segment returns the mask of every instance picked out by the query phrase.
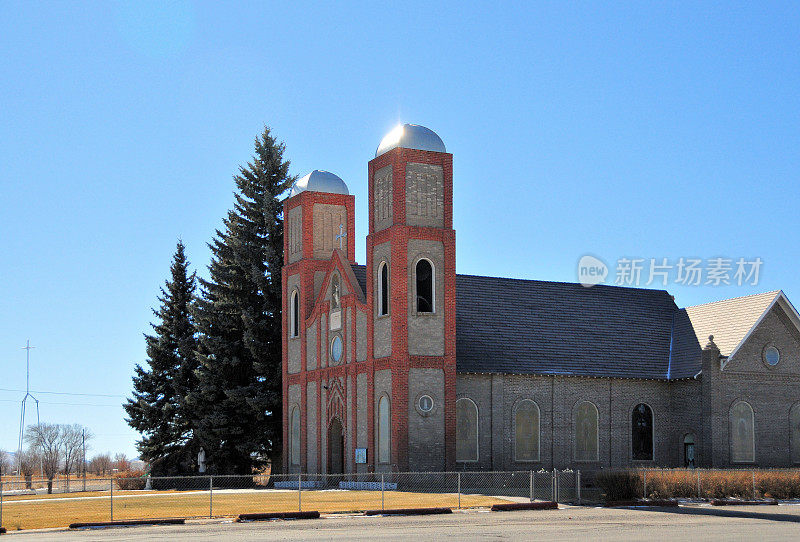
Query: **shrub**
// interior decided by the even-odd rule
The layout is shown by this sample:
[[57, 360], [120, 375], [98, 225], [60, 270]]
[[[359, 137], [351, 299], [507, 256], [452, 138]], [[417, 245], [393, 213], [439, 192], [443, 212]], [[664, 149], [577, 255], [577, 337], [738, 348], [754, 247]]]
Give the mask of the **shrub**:
[[642, 485], [637, 472], [628, 470], [604, 470], [596, 473], [595, 478], [595, 482], [603, 491], [607, 501], [620, 501], [636, 499], [641, 496]]
[[141, 490], [145, 488], [146, 484], [146, 477], [144, 471], [126, 471], [115, 476], [115, 480], [117, 485], [120, 490]]

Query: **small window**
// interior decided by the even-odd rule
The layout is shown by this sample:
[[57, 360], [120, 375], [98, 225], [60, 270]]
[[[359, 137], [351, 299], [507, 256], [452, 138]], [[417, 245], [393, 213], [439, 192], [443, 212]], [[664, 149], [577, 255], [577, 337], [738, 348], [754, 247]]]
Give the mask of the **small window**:
[[378, 458], [378, 462], [386, 464], [390, 462], [391, 455], [390, 450], [390, 410], [389, 397], [383, 396], [379, 399], [378, 408]]
[[479, 452], [478, 439], [478, 410], [476, 404], [471, 400], [467, 398], [461, 398], [456, 401], [456, 462], [473, 462], [478, 461]]
[[388, 313], [389, 302], [388, 297], [389, 293], [388, 266], [386, 262], [382, 262], [379, 267], [378, 296], [378, 312], [379, 316], [387, 315]]
[[434, 313], [434, 271], [431, 262], [425, 259], [420, 259], [416, 265], [416, 285], [417, 307], [417, 312], [422, 313]]
[[764, 354], [764, 358], [767, 364], [771, 366], [775, 366], [779, 363], [780, 359], [780, 353], [778, 349], [774, 346], [770, 346], [765, 349]]
[[596, 407], [592, 402], [585, 401], [580, 403], [576, 409], [575, 414], [574, 428], [575, 434], [575, 448], [574, 452], [576, 461], [597, 461], [599, 458], [598, 425], [598, 412]]
[[299, 295], [297, 290], [294, 290], [291, 295], [290, 310], [290, 337], [295, 337], [299, 336]]
[[539, 409], [535, 402], [526, 399], [520, 402], [516, 410], [515, 419], [515, 432], [514, 436], [515, 444], [515, 457], [516, 461], [539, 461], [539, 426], [540, 414]]
[[651, 408], [645, 404], [639, 404], [633, 410], [631, 423], [632, 439], [632, 456], [634, 460], [653, 460], [653, 416]]
[[746, 401], [739, 401], [732, 407], [730, 412], [731, 452], [731, 461], [735, 463], [750, 463], [755, 461], [754, 446], [754, 414], [751, 406]]
[[289, 437], [290, 447], [290, 464], [294, 466], [299, 466], [301, 459], [301, 424], [299, 408], [295, 407], [291, 410], [290, 421], [290, 433]]
[[418, 401], [418, 406], [420, 411], [425, 412], [431, 412], [433, 408], [434, 403], [432, 398], [428, 395], [421, 395]]
[[334, 364], [337, 364], [341, 361], [343, 352], [343, 344], [342, 340], [340, 336], [335, 335], [331, 342], [330, 351], [331, 359]]

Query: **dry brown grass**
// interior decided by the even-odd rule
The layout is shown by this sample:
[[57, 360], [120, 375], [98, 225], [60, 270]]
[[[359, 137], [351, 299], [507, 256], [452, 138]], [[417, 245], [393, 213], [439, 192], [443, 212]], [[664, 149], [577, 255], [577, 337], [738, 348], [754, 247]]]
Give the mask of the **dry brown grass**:
[[[3, 509], [3, 525], [9, 530], [62, 527], [74, 522], [108, 521], [110, 517], [110, 500], [107, 493], [86, 499], [87, 494], [64, 496], [53, 495], [48, 498], [20, 499], [5, 502]], [[114, 520], [177, 517], [209, 517], [209, 492], [186, 493], [174, 492], [122, 492], [114, 493]], [[298, 495], [296, 491], [257, 490], [241, 492], [215, 491], [213, 499], [213, 516], [235, 516], [242, 513], [298, 511]], [[381, 508], [381, 491], [336, 491], [303, 491], [302, 496], [302, 509], [324, 512], [353, 512]], [[457, 507], [458, 494], [428, 494], [386, 491], [384, 502], [385, 508], [426, 507]], [[461, 495], [462, 508], [489, 506], [509, 501], [500, 498], [477, 495]]]
[[[608, 494], [614, 494], [614, 500], [623, 498], [627, 499], [644, 497], [654, 499], [689, 498], [716, 499], [730, 498], [753, 499], [769, 498], [784, 499], [793, 499], [800, 498], [800, 470], [708, 470], [666, 469], [665, 470], [627, 471], [605, 471], [598, 481], [604, 488]], [[624, 498], [616, 494], [621, 492], [626, 493]], [[628, 480], [633, 476], [633, 484]]]

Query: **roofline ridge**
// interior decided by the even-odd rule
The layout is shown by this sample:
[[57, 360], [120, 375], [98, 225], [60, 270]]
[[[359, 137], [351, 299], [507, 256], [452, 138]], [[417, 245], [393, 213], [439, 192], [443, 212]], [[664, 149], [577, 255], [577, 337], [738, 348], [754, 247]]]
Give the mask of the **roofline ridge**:
[[783, 294], [785, 295], [782, 289], [777, 289], [779, 290], [766, 291], [758, 293], [721, 299], [714, 301], [683, 307], [686, 309], [711, 305], [725, 302], [738, 300], [748, 298], [770, 294], [773, 294], [776, 298], [778, 294]]
[[[473, 274], [457, 273], [455, 277], [466, 277], [505, 280], [520, 282], [540, 283], [566, 285], [577, 286], [582, 286], [580, 282], [559, 281], [555, 281], [535, 279], [529, 279], [510, 277], [502, 277], [486, 275], [477, 275]], [[595, 288], [602, 288], [656, 292], [665, 293], [672, 297], [668, 290], [663, 289], [634, 287], [608, 284], [597, 284], [590, 287], [584, 287], [588, 290]]]

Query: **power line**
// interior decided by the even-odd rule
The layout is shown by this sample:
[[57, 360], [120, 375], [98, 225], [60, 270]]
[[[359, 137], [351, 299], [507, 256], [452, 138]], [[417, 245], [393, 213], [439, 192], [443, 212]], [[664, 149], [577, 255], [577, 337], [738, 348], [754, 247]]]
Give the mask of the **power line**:
[[[123, 398], [127, 396], [120, 394], [101, 394], [87, 393], [65, 392], [43, 391], [37, 391], [31, 390], [31, 393], [54, 395], [76, 396], [99, 397], [117, 398], [121, 397]], [[16, 389], [0, 388], [0, 392], [24, 392], [27, 390], [20, 389]]]
[[[39, 401], [39, 404], [51, 405], [72, 406], [85, 406], [108, 407], [116, 407], [123, 406], [120, 404], [106, 404], [84, 403], [55, 402]], [[0, 402], [6, 402], [19, 403], [19, 401], [6, 399], [0, 399]]]

